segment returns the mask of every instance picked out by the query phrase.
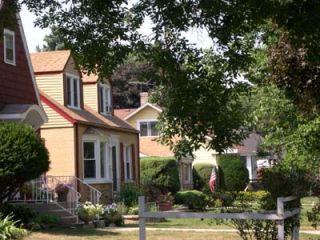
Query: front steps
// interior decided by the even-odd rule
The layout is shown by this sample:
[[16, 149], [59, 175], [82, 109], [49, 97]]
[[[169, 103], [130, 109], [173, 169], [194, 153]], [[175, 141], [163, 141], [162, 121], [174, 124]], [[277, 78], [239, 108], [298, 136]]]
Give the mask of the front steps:
[[[58, 204], [54, 202], [47, 203], [43, 203], [37, 202], [39, 203], [33, 203], [27, 202], [25, 203], [11, 203], [13, 204], [27, 207], [38, 213], [43, 214], [47, 214], [56, 216], [60, 218], [62, 224], [66, 224], [70, 225], [77, 224], [78, 222], [78, 216], [71, 213], [62, 207], [66, 207], [66, 203], [60, 203]], [[60, 204], [61, 206], [58, 205]]]

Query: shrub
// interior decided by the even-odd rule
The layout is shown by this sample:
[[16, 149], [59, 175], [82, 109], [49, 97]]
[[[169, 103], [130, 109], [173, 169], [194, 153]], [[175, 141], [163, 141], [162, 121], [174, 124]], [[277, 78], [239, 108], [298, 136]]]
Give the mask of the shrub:
[[26, 236], [28, 232], [24, 229], [20, 227], [17, 227], [18, 222], [17, 222], [12, 219], [12, 215], [9, 215], [3, 218], [0, 214], [0, 239], [21, 239], [25, 236]]
[[15, 123], [2, 122], [0, 125], [0, 202], [1, 202], [15, 194], [16, 189], [22, 186], [26, 182], [38, 177], [49, 169], [48, 151], [45, 147], [44, 143], [36, 132], [26, 125]]
[[217, 207], [222, 206], [226, 207], [228, 206], [232, 206], [235, 200], [235, 198], [234, 194], [226, 192], [215, 192], [211, 194], [214, 201], [214, 206]]
[[117, 204], [114, 203], [107, 206], [106, 207], [104, 211], [104, 217], [105, 225], [108, 226], [111, 224], [113, 224], [117, 226], [121, 226], [124, 224], [124, 220], [122, 215], [118, 208]]
[[180, 183], [178, 166], [177, 161], [173, 158], [163, 158], [155, 157], [153, 158], [145, 158], [141, 160], [141, 182], [146, 192], [149, 196], [153, 194], [156, 195], [160, 193], [158, 192], [165, 193], [169, 192], [176, 193], [180, 188]]
[[40, 225], [57, 225], [61, 222], [61, 218], [55, 215], [47, 214], [41, 214], [37, 216], [34, 220], [34, 222]]
[[249, 174], [244, 162], [241, 160], [239, 156], [234, 155], [230, 155], [224, 154], [226, 155], [221, 155], [218, 160], [219, 171], [220, 185], [223, 190], [228, 191], [240, 191], [244, 190], [249, 180]]
[[261, 200], [265, 198], [268, 194], [268, 192], [264, 191], [250, 192], [246, 192], [242, 191], [237, 193], [236, 200], [240, 201], [241, 202], [256, 202]]
[[136, 186], [132, 184], [124, 184], [122, 188], [121, 187], [120, 199], [125, 205], [125, 206], [129, 208], [137, 204], [138, 202], [138, 197], [143, 195], [143, 194], [139, 187]]
[[[214, 166], [211, 164], [198, 163], [193, 166], [193, 177], [194, 189], [205, 192], [210, 192], [208, 183], [209, 183], [210, 178], [212, 170]], [[218, 187], [219, 186], [219, 182], [215, 185]], [[217, 178], [216, 178], [217, 180], [219, 179]]]
[[189, 209], [194, 210], [194, 209], [203, 210], [206, 208], [207, 204], [207, 196], [203, 193], [197, 190], [191, 190], [189, 191], [183, 191], [177, 192], [175, 198], [175, 202], [178, 204], [182, 204], [188, 207]]
[[17, 221], [18, 221], [23, 224], [26, 225], [32, 222], [34, 218], [35, 218], [37, 214], [32, 210], [31, 209], [24, 206], [17, 206], [7, 203], [6, 203], [0, 206], [0, 214], [1, 212], [3, 216], [6, 216], [12, 214], [12, 220]]

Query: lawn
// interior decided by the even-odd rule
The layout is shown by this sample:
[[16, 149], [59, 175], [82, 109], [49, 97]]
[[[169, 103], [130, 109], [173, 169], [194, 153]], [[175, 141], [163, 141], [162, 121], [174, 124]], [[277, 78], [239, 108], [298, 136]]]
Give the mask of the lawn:
[[[104, 229], [53, 229], [43, 232], [36, 232], [31, 234], [26, 240], [106, 240], [104, 239], [113, 240], [138, 240], [138, 231], [136, 230], [131, 231]], [[204, 240], [211, 239], [220, 240], [224, 239], [233, 240], [241, 240], [236, 233], [225, 233], [203, 232], [181, 231], [154, 230], [147, 230], [147, 240], [175, 240], [179, 239], [188, 240]], [[316, 239], [320, 239], [320, 235], [310, 235], [302, 234], [300, 239], [305, 240]]]

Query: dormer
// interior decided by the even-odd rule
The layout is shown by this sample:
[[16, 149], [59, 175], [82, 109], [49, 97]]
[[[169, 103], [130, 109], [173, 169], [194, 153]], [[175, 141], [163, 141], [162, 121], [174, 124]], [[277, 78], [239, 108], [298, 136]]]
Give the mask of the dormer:
[[32, 63], [36, 77], [36, 79], [39, 89], [43, 91], [59, 103], [71, 109], [79, 110], [83, 110], [83, 89], [81, 77], [81, 74], [70, 51], [68, 50], [61, 51], [56, 51], [35, 53], [31, 54]]
[[111, 84], [109, 80], [104, 78], [100, 79], [97, 75], [93, 74], [88, 75], [84, 74], [83, 75], [83, 85], [84, 99], [84, 103], [96, 111], [103, 115], [112, 115], [113, 110], [112, 107], [112, 88]]

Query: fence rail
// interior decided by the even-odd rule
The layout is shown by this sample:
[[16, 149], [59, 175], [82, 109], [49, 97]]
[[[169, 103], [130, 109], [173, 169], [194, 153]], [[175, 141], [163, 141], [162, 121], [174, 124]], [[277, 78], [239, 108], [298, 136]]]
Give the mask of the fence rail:
[[[258, 212], [226, 213], [207, 213], [199, 212], [201, 213], [189, 212], [147, 212], [146, 207], [145, 197], [141, 196], [143, 197], [139, 197], [139, 240], [146, 240], [146, 233], [145, 220], [148, 218], [153, 218], [157, 219], [162, 218], [186, 218], [209, 219], [231, 219], [250, 220], [248, 219], [257, 220], [270, 220], [277, 221], [278, 229], [278, 240], [285, 240], [284, 223], [285, 219], [289, 218], [296, 215], [300, 215], [300, 209], [296, 208], [291, 210], [285, 210], [284, 203], [291, 201], [296, 200], [296, 197], [292, 197], [280, 198], [277, 199], [277, 210], [265, 212]], [[292, 235], [294, 240], [299, 240], [299, 228], [300, 227], [296, 226], [293, 231]]]

